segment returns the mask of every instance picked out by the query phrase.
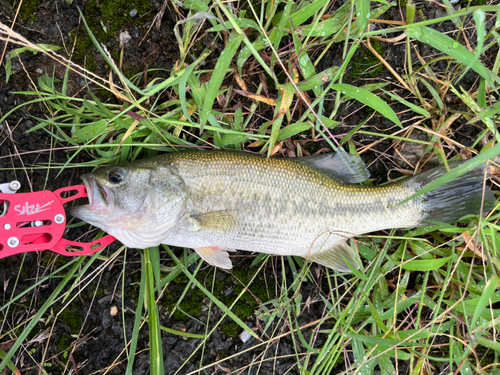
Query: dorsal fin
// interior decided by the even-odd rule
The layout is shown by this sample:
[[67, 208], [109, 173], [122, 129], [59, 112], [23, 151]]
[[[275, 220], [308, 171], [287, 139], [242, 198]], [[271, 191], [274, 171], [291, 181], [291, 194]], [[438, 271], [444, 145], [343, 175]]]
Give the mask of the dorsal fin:
[[312, 156], [299, 158], [298, 161], [320, 170], [329, 175], [336, 180], [343, 183], [358, 183], [364, 181], [369, 178], [369, 173], [363, 161], [359, 156], [350, 154], [344, 151], [341, 151], [336, 153], [323, 154]]

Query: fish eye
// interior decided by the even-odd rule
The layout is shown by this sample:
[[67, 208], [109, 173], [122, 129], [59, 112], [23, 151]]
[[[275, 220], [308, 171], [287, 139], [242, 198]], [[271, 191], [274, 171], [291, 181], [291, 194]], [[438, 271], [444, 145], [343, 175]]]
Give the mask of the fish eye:
[[114, 168], [110, 170], [108, 174], [108, 180], [112, 183], [117, 184], [123, 181], [124, 172], [123, 169], [119, 168]]

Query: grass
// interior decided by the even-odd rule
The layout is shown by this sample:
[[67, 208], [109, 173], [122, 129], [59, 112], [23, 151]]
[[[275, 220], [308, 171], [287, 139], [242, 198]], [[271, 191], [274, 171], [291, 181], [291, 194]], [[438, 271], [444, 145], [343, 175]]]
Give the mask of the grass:
[[[28, 51], [45, 53], [68, 68], [62, 82], [48, 74], [40, 77], [36, 88], [18, 95], [29, 95], [29, 100], [16, 108], [42, 102], [47, 112], [30, 131], [44, 129], [53, 141], [68, 149], [68, 162], [34, 168], [69, 168], [117, 163], [155, 155], [159, 152], [198, 148], [249, 149], [271, 156], [302, 156], [326, 147], [335, 150], [342, 145], [352, 153], [370, 154], [384, 177], [371, 183], [385, 183], [387, 170], [393, 167], [394, 149], [408, 142], [420, 145], [423, 152], [415, 164], [403, 157], [391, 179], [418, 171], [435, 156], [442, 163], [465, 156], [470, 161], [426, 187], [433, 188], [500, 154], [497, 127], [500, 109], [498, 97], [500, 59], [497, 6], [449, 8], [446, 16], [414, 23], [420, 5], [406, 3], [406, 23], [384, 20], [393, 4], [354, 0], [337, 7], [331, 1], [247, 3], [236, 9], [219, 0], [209, 4], [194, 0], [181, 11], [181, 2], [173, 2], [179, 21], [174, 28], [179, 50], [178, 60], [168, 77], [151, 70], [146, 83], [141, 75], [127, 76], [87, 27], [88, 35], [113, 72], [102, 78], [63, 58], [51, 48], [24, 40], [6, 27], [0, 32]], [[132, 285], [125, 285], [127, 253], [122, 247], [109, 257], [98, 255], [50, 265], [51, 271], [23, 291], [16, 288], [0, 307], [3, 318], [0, 341], [0, 370], [20, 368], [14, 356], [28, 358], [22, 346], [31, 342], [38, 330], [49, 329], [66, 315], [49, 309], [56, 302], [65, 309], [117, 259], [123, 261], [122, 293], [129, 293], [136, 300], [135, 311], [121, 303], [121, 321], [127, 321], [126, 312], [135, 313], [133, 333], [129, 338], [124, 326], [124, 349], [107, 370], [123, 360], [126, 373], [132, 375], [136, 356], [141, 352], [140, 332], [148, 331], [151, 374], [164, 374], [163, 338], [169, 333], [197, 342], [184, 364], [194, 361], [199, 368], [189, 374], [210, 373], [251, 352], [254, 360], [242, 367], [229, 369], [235, 373], [266, 373], [269, 362], [293, 363], [285, 371], [304, 374], [356, 373], [361, 374], [396, 374], [405, 366], [407, 373], [498, 374], [500, 346], [498, 334], [500, 287], [498, 271], [500, 242], [498, 220], [500, 214], [497, 208], [483, 217], [470, 215], [452, 224], [370, 234], [353, 240], [364, 266], [354, 274], [341, 275], [323, 267], [304, 265], [300, 259], [259, 256], [254, 257], [250, 277], [243, 282], [235, 275], [248, 271], [249, 259], [226, 276], [240, 291], [223, 299], [216, 280], [223, 270], [199, 271], [208, 266], [194, 254], [156, 248], [140, 251], [141, 270]], [[186, 314], [187, 321], [197, 321], [203, 328], [195, 333], [162, 325], [165, 312], [160, 301], [174, 288], [176, 280], [188, 280], [175, 304], [176, 314], [192, 287], [204, 295], [199, 317]], [[229, 321], [233, 332], [246, 332], [252, 339], [246, 347], [216, 358], [208, 347], [210, 337]], [[384, 78], [364, 76], [357, 71], [354, 82], [351, 67], [361, 65], [354, 56], [375, 56], [384, 68]], [[18, 307], [35, 297], [40, 285], [57, 277], [57, 287], [29, 315], [19, 315]], [[51, 334], [43, 339], [43, 356], [36, 357], [41, 369], [56, 365], [69, 374], [69, 361], [48, 351]], [[87, 83], [86, 94], [72, 97], [67, 93], [70, 70], [84, 76]], [[250, 329], [248, 314], [239, 316], [238, 301], [248, 298], [248, 291], [258, 304]], [[390, 47], [403, 51], [404, 69], [393, 67], [382, 54]], [[322, 69], [330, 46], [339, 52], [339, 65]], [[460, 129], [467, 126], [475, 129], [469, 143], [463, 145]], [[449, 20], [455, 32], [444, 35], [433, 28]], [[96, 90], [107, 90], [114, 99], [102, 101]], [[203, 33], [209, 35], [213, 44], [199, 48]], [[83, 330], [72, 336], [74, 349], [84, 337]], [[417, 129], [427, 135], [425, 142], [410, 136]], [[433, 48], [431, 55], [424, 55], [418, 47], [425, 44]], [[74, 163], [79, 153], [87, 154], [85, 163]], [[475, 83], [464, 85], [464, 77], [473, 74]], [[279, 355], [277, 347], [288, 345], [287, 354]], [[351, 124], [350, 117], [355, 113], [362, 120]], [[302, 321], [305, 309], [314, 320]], [[373, 47], [375, 41], [384, 45], [383, 49]], [[187, 373], [183, 365], [175, 373]], [[262, 275], [273, 280], [261, 282]], [[491, 181], [496, 190], [498, 178]]]

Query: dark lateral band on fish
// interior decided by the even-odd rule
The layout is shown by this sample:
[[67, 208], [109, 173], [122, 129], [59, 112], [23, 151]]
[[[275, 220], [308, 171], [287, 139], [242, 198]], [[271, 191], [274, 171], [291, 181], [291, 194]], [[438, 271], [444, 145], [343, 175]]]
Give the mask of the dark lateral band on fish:
[[[348, 238], [384, 229], [417, 227], [437, 222], [451, 223], [468, 214], [478, 214], [482, 203], [485, 211], [494, 207], [495, 199], [490, 189], [486, 186], [483, 202], [483, 168], [477, 168], [450, 182], [424, 195], [402, 204], [398, 204], [447, 171], [445, 167], [441, 166], [402, 181], [378, 187], [355, 185], [369, 177], [365, 166], [359, 157], [344, 152], [301, 158], [268, 158], [243, 152], [227, 151], [188, 151], [165, 154], [156, 157], [113, 166], [100, 168], [91, 174], [82, 176], [89, 195], [89, 204], [71, 208], [70, 214], [102, 229], [130, 247], [145, 248], [161, 244], [192, 248], [208, 263], [226, 269], [233, 267], [227, 252], [236, 249], [279, 255], [293, 255], [302, 257], [342, 272], [351, 272], [345, 260], [359, 269], [358, 255], [345, 243]], [[462, 162], [451, 162], [453, 168]]]

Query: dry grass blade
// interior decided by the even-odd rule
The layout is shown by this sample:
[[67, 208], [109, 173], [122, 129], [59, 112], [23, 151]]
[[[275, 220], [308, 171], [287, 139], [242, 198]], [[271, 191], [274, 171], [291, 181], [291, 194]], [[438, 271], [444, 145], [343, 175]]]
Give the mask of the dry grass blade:
[[0, 22], [0, 40], [16, 44], [47, 55], [61, 65], [66, 66], [75, 73], [81, 75], [102, 88], [107, 89], [107, 81], [94, 73], [74, 63], [62, 56], [49, 49], [44, 48], [41, 46], [33, 43], [29, 41], [20, 34], [12, 30], [7, 26]]

